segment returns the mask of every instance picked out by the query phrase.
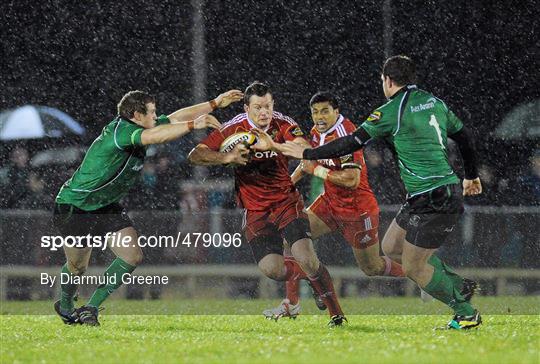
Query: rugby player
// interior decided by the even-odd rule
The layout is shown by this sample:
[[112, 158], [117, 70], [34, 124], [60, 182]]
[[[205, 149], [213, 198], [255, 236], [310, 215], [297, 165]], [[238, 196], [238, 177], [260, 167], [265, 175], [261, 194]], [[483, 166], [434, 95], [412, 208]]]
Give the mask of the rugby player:
[[[280, 145], [280, 151], [286, 155], [300, 159], [315, 160], [340, 157], [361, 149], [370, 139], [382, 138], [393, 148], [404, 184], [408, 193], [406, 201], [383, 237], [382, 248], [386, 255], [401, 263], [407, 276], [414, 281], [428, 294], [453, 308], [454, 316], [446, 327], [450, 329], [467, 329], [479, 326], [482, 322], [479, 312], [469, 302], [477, 287], [477, 283], [462, 278], [434, 254], [454, 229], [464, 210], [463, 197], [482, 193], [482, 185], [477, 173], [475, 150], [469, 131], [443, 101], [428, 92], [418, 89], [416, 85], [416, 67], [412, 60], [405, 56], [393, 56], [385, 61], [381, 75], [382, 87], [388, 102], [373, 111], [364, 123], [350, 135], [342, 137], [322, 146], [312, 149], [303, 145], [288, 143]], [[465, 177], [462, 184], [448, 161], [448, 137], [456, 142], [463, 159]]]
[[[274, 102], [270, 88], [265, 84], [256, 81], [246, 88], [244, 95], [244, 113], [238, 115], [213, 132], [191, 151], [189, 158], [193, 164], [206, 165], [235, 164], [235, 184], [239, 205], [244, 208], [243, 230], [254, 257], [261, 271], [269, 278], [280, 281], [286, 281], [293, 277], [302, 278], [307, 277], [316, 293], [328, 308], [331, 317], [330, 326], [341, 326], [345, 319], [337, 298], [331, 278], [325, 266], [319, 262], [310, 237], [309, 223], [301, 196], [295, 187], [288, 173], [288, 158], [268, 148], [248, 155], [250, 151], [242, 144], [238, 144], [230, 153], [220, 153], [219, 148], [226, 138], [236, 133], [264, 129], [271, 140], [281, 143], [288, 141], [309, 146], [302, 131], [293, 119], [273, 110]], [[290, 247], [292, 259], [283, 260], [284, 240]]]
[[[318, 176], [324, 180], [324, 191], [311, 205], [307, 211], [313, 239], [334, 231], [339, 232], [350, 245], [358, 265], [367, 276], [389, 276], [404, 277], [401, 265], [384, 256], [379, 255], [380, 248], [378, 234], [379, 209], [378, 204], [369, 184], [366, 165], [362, 148], [350, 154], [337, 158], [320, 160], [316, 162], [302, 161], [291, 177], [295, 184], [306, 174]], [[310, 103], [311, 115], [314, 126], [311, 131], [311, 145], [314, 147], [325, 144], [337, 138], [351, 134], [357, 128], [349, 119], [340, 114], [338, 102], [335, 96], [326, 92], [319, 92], [312, 96]], [[291, 279], [286, 282], [286, 299], [276, 308], [264, 311], [264, 316], [276, 318], [296, 316], [300, 311], [300, 306], [298, 293], [299, 279]]]
[[[78, 287], [71, 278], [61, 285], [61, 296], [54, 306], [56, 312], [67, 325], [77, 323], [95, 326], [99, 325], [98, 316], [99, 307], [107, 297], [121, 285], [123, 274], [130, 274], [143, 259], [143, 254], [137, 243], [137, 233], [125, 210], [118, 202], [135, 183], [140, 174], [148, 145], [164, 143], [175, 140], [195, 129], [220, 127], [219, 121], [207, 113], [217, 108], [222, 108], [242, 99], [243, 93], [238, 90], [231, 90], [220, 95], [216, 99], [181, 109], [167, 116], [163, 115], [156, 117], [156, 101], [154, 97], [142, 91], [131, 91], [124, 95], [117, 107], [118, 113], [117, 117], [105, 126], [102, 131], [89, 148], [81, 164], [70, 179], [62, 186], [56, 198], [53, 222], [63, 236], [105, 236], [114, 231], [115, 241], [107, 241], [116, 258], [104, 273], [107, 283], [99, 286], [85, 305], [75, 310], [73, 301]], [[63, 246], [67, 261], [60, 271], [69, 277], [82, 275], [88, 267], [92, 247], [71, 247]], [[114, 244], [121, 241], [128, 244]]]

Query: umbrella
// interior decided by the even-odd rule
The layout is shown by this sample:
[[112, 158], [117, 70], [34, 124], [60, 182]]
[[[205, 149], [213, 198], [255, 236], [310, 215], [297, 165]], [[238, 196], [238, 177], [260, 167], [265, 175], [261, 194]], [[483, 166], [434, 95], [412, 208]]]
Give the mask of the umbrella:
[[503, 139], [510, 140], [536, 139], [540, 137], [540, 99], [519, 105], [514, 108], [508, 113], [497, 127], [494, 133], [496, 137]]
[[71, 147], [59, 148], [54, 148], [38, 151], [31, 159], [29, 164], [33, 167], [41, 167], [55, 164], [62, 165], [72, 165], [77, 163], [81, 161], [87, 148], [72, 146]]
[[0, 140], [36, 139], [37, 138], [57, 138], [74, 134], [80, 136], [85, 133], [85, 128], [67, 114], [55, 108], [44, 106], [40, 106], [26, 105], [13, 110], [8, 110], [0, 113]]

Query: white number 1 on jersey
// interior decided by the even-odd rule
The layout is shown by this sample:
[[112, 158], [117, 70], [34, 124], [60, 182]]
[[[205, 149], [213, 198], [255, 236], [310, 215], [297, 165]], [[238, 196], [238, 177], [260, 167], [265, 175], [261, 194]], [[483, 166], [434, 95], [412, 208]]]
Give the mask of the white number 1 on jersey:
[[435, 117], [436, 116], [432, 114], [429, 123], [429, 125], [434, 127], [436, 131], [439, 141], [440, 144], [442, 149], [445, 149], [445, 147], [443, 143], [441, 131], [438, 123]]

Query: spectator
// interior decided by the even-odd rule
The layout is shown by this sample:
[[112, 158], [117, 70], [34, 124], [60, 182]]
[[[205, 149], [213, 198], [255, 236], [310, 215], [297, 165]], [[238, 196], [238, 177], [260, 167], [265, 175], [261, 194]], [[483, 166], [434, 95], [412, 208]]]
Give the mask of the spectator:
[[535, 205], [540, 205], [540, 149], [537, 149], [533, 155], [530, 160], [531, 161], [530, 170], [527, 175], [521, 176], [518, 182], [521, 186], [523, 191], [522, 192], [523, 200], [526, 204]]
[[25, 197], [28, 193], [28, 180], [29, 158], [29, 152], [24, 148], [17, 145], [10, 155], [10, 162], [8, 166], [7, 180], [4, 197], [2, 199], [2, 207], [13, 208], [19, 207], [19, 201]]
[[26, 186], [26, 192], [23, 198], [17, 202], [17, 207], [21, 208], [30, 209], [48, 209], [53, 201], [53, 196], [45, 192], [45, 183], [41, 175], [35, 171], [31, 171], [28, 175], [28, 178]]

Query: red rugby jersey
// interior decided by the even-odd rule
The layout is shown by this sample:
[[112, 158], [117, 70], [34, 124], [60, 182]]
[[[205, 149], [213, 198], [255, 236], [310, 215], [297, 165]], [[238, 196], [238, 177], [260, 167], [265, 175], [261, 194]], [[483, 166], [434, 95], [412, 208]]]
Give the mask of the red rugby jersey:
[[[262, 211], [286, 199], [290, 193], [296, 190], [290, 178], [288, 170], [288, 158], [279, 153], [270, 151], [252, 152], [250, 161], [244, 166], [235, 166], [235, 183], [238, 201], [241, 207], [251, 210]], [[235, 133], [248, 131], [256, 126], [248, 117], [246, 113], [238, 115], [223, 125], [219, 130], [215, 130], [200, 143], [207, 145], [211, 150], [218, 151], [221, 144], [226, 138]], [[278, 112], [273, 112], [271, 121], [266, 131], [275, 142], [282, 143], [293, 140], [298, 137], [304, 137], [304, 133], [293, 119]]]
[[[368, 180], [367, 170], [362, 148], [352, 154], [346, 155], [339, 158], [319, 160], [316, 163], [332, 170], [341, 170], [347, 168], [360, 168], [360, 181], [358, 187], [353, 190], [333, 184], [327, 179], [324, 184], [324, 196], [328, 198], [333, 208], [344, 214], [351, 214], [356, 213], [360, 210], [367, 211], [378, 209], [378, 205], [370, 186]], [[317, 131], [315, 127], [311, 129], [311, 146], [317, 147], [335, 139], [341, 137], [351, 134], [357, 128], [350, 120], [339, 115], [338, 119], [332, 128], [322, 134]]]

